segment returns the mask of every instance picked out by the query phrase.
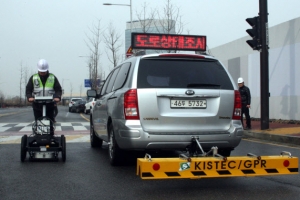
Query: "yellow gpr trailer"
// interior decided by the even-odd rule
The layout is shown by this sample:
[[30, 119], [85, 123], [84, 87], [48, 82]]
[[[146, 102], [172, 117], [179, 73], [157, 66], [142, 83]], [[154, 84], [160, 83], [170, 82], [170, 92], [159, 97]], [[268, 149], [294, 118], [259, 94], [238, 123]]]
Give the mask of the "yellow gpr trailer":
[[179, 179], [186, 178], [193, 179], [223, 177], [247, 177], [258, 176], [279, 175], [298, 174], [298, 168], [299, 162], [297, 157], [292, 157], [291, 153], [284, 151], [277, 156], [259, 156], [249, 153], [245, 156], [240, 156], [224, 157], [217, 152], [218, 148], [214, 147], [207, 153], [203, 151], [199, 142], [198, 139], [192, 141], [196, 142], [202, 154], [195, 155], [194, 151], [191, 157], [181, 153], [178, 158], [153, 158], [147, 153], [144, 158], [139, 158], [137, 161], [137, 175], [144, 179]]

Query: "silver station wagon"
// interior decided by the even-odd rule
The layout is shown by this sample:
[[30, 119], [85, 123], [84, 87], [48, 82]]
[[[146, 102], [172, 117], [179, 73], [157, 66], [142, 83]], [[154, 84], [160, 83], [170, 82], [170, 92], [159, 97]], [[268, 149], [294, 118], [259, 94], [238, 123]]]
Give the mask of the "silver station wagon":
[[225, 156], [229, 156], [232, 150], [240, 143], [243, 132], [241, 121], [241, 101], [237, 86], [226, 69], [216, 58], [206, 55], [174, 53], [160, 53], [147, 55], [132, 56], [111, 71], [98, 95], [95, 90], [88, 90], [88, 96], [98, 98], [90, 117], [90, 138], [92, 147], [101, 147], [104, 140], [109, 144], [109, 157], [112, 165], [120, 164], [125, 150], [162, 150], [166, 149], [179, 150], [185, 150], [190, 147], [193, 137], [198, 137], [204, 151], [210, 150], [212, 146], [217, 146], [220, 153]]

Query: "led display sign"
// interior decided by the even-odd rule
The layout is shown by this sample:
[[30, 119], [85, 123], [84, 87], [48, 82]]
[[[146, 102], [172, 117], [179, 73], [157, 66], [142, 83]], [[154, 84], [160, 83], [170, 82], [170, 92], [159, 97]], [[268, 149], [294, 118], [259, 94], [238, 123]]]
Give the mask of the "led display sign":
[[131, 43], [131, 47], [134, 49], [150, 49], [171, 50], [175, 50], [196, 51], [206, 51], [206, 36], [185, 35], [165, 34], [142, 33], [141, 33], [132, 33]]

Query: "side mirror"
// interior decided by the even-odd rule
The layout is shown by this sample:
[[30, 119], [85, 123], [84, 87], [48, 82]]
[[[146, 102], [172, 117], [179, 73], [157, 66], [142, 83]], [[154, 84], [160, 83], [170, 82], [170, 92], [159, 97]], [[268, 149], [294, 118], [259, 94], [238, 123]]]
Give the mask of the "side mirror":
[[97, 98], [97, 91], [95, 90], [87, 90], [87, 96], [90, 97]]

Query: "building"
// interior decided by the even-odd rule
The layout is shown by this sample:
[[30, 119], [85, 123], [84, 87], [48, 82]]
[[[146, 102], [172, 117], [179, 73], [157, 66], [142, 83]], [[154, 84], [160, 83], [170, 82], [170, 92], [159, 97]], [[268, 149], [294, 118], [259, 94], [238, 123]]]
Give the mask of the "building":
[[[300, 17], [295, 19], [294, 19], [269, 28], [269, 90], [270, 94], [269, 103], [269, 118], [272, 119], [295, 120], [300, 120], [300, 88], [299, 90], [300, 82], [300, 55]], [[237, 81], [238, 77], [243, 77], [246, 85], [250, 88], [251, 92], [252, 100], [250, 112], [250, 116], [256, 118], [261, 118], [260, 110], [260, 53], [257, 51], [253, 51], [245, 41], [251, 39], [249, 35], [223, 45], [210, 49], [210, 53], [221, 61], [225, 65], [235, 81]]]
[[[126, 23], [125, 38], [125, 53], [131, 45], [131, 32], [135, 32], [142, 33], [146, 32], [149, 33], [165, 33], [165, 29], [162, 27], [166, 27], [168, 23], [168, 21], [166, 20], [157, 20], [153, 19], [151, 20], [147, 19], [149, 20], [133, 21], [132, 24], [132, 30], [129, 22]], [[170, 20], [170, 23], [174, 29], [171, 29], [170, 34], [175, 34], [175, 20]], [[150, 51], [146, 51], [149, 53], [150, 53]]]

